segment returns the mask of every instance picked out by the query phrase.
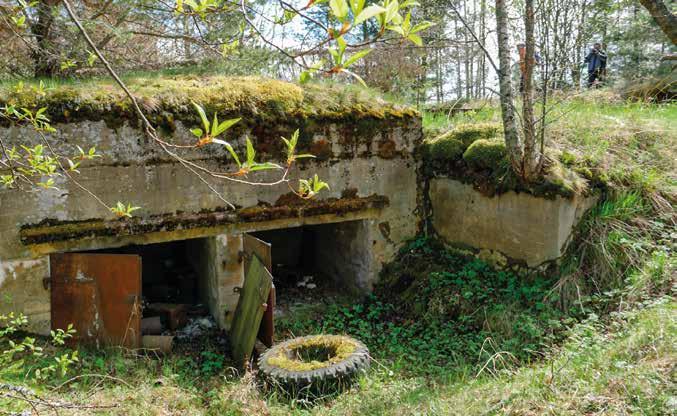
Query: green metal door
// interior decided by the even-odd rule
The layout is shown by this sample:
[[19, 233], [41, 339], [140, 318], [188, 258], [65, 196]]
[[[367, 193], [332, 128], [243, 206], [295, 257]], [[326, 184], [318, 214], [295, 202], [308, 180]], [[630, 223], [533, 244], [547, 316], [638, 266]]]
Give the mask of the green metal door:
[[272, 276], [257, 255], [253, 254], [248, 264], [243, 286], [240, 290], [240, 294], [230, 334], [230, 339], [234, 360], [243, 367], [249, 360], [254, 347], [264, 313], [268, 306], [267, 302], [272, 286]]

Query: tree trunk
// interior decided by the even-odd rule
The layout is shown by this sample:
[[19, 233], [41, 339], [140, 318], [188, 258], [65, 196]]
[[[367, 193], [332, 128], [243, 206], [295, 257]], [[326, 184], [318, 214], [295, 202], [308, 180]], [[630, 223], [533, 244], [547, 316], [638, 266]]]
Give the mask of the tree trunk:
[[36, 77], [53, 77], [59, 72], [60, 59], [57, 46], [55, 40], [55, 34], [53, 28], [57, 6], [62, 1], [58, 0], [41, 0], [36, 4], [37, 13], [36, 20], [30, 25], [31, 32], [35, 38], [37, 46], [32, 53], [32, 57], [34, 65], [34, 73]]
[[677, 16], [670, 11], [662, 0], [640, 0], [640, 2], [649, 12], [657, 24], [674, 45], [677, 45]]
[[497, 38], [499, 61], [499, 70], [498, 72], [501, 110], [506, 147], [512, 166], [516, 173], [522, 175], [523, 150], [520, 142], [520, 138], [515, 117], [512, 82], [510, 72], [511, 62], [509, 44], [510, 44], [508, 20], [508, 13], [506, 0], [495, 0], [496, 17], [497, 25]]
[[[183, 41], [183, 56], [184, 54], [183, 60], [188, 61], [191, 57], [192, 53], [191, 52], [191, 45], [189, 39], [185, 38]], [[184, 15], [182, 21], [182, 26], [183, 34], [187, 36], [191, 36], [191, 29], [188, 15]]]
[[525, 0], [525, 32], [526, 54], [524, 66], [523, 95], [522, 93], [523, 103], [522, 109], [523, 119], [524, 145], [523, 148], [523, 178], [527, 181], [531, 181], [538, 177], [540, 168], [540, 152], [536, 145], [536, 140], [533, 93], [533, 71], [535, 63], [534, 10], [534, 0]]

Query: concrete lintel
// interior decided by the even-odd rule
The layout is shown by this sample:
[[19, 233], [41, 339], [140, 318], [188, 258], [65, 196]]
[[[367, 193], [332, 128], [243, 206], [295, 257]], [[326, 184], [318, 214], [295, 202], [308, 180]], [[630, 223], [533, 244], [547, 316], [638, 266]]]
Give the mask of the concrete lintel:
[[29, 245], [31, 253], [34, 258], [54, 253], [61, 252], [91, 250], [122, 247], [129, 245], [142, 245], [181, 240], [210, 237], [226, 234], [236, 234], [246, 232], [261, 231], [282, 228], [298, 227], [305, 225], [315, 225], [378, 218], [381, 214], [381, 208], [370, 208], [364, 210], [338, 214], [322, 214], [313, 216], [288, 218], [257, 222], [226, 224], [219, 226], [154, 232], [143, 234], [119, 236], [98, 236], [39, 244]]

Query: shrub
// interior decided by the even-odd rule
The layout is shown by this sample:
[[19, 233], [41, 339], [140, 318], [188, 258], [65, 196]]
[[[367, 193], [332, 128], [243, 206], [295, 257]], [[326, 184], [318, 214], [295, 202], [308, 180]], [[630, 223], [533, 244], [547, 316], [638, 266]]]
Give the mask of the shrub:
[[480, 139], [471, 144], [463, 154], [463, 158], [470, 167], [478, 169], [490, 169], [495, 167], [507, 157], [506, 148], [504, 143], [498, 140]]

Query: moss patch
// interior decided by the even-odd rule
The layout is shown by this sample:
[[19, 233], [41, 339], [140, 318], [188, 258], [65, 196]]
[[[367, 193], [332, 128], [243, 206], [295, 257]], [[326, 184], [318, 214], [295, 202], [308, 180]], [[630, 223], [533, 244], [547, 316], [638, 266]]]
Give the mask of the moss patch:
[[474, 142], [478, 140], [494, 138], [501, 134], [501, 126], [496, 123], [479, 123], [475, 124], [459, 124], [451, 130], [443, 134], [433, 138], [426, 139], [423, 146], [424, 156], [428, 161], [433, 163], [444, 162], [449, 162], [460, 159], [467, 148]]
[[346, 359], [357, 350], [358, 346], [354, 341], [347, 337], [331, 335], [320, 335], [290, 343], [286, 348], [281, 349], [278, 354], [269, 358], [267, 362], [269, 365], [292, 371], [310, 371], [331, 366]]
[[[131, 78], [127, 80], [128, 87], [152, 120], [159, 123], [170, 115], [172, 120], [198, 121], [198, 117], [190, 103], [194, 101], [204, 106], [210, 113], [217, 111], [221, 117], [235, 116], [263, 121], [278, 121], [290, 118], [308, 118], [332, 120], [374, 118], [379, 119], [416, 117], [419, 113], [413, 108], [384, 101], [370, 90], [344, 87], [331, 84], [313, 84], [302, 87], [291, 83], [258, 77], [188, 76], [176, 76], [164, 78]], [[54, 122], [66, 122], [78, 120], [103, 120], [113, 123], [136, 118], [131, 104], [120, 88], [109, 80], [91, 80], [78, 83], [47, 88], [44, 94], [37, 94], [31, 85], [18, 88], [7, 86], [0, 90], [0, 105], [7, 104], [29, 108], [47, 107], [47, 114]]]
[[[359, 155], [357, 149], [372, 149], [371, 143], [379, 134], [387, 139], [396, 129], [414, 130], [418, 124], [419, 113], [413, 108], [385, 101], [369, 89], [321, 83], [301, 86], [291, 83], [258, 77], [188, 76], [178, 76], [169, 78], [131, 78], [126, 81], [148, 119], [168, 141], [186, 145], [184, 137], [174, 134], [179, 124], [191, 128], [201, 126], [201, 121], [190, 101], [195, 101], [204, 107], [210, 119], [216, 111], [220, 119], [241, 118], [226, 134], [229, 138], [250, 136], [258, 153], [266, 160], [284, 157], [284, 145], [279, 137], [289, 137], [297, 128], [301, 132], [297, 150], [301, 153], [315, 154], [319, 159], [367, 157], [372, 156], [371, 150]], [[90, 80], [45, 88], [44, 93], [37, 93], [35, 86], [25, 85], [21, 88], [0, 85], [0, 105], [9, 104], [30, 109], [47, 108], [46, 114], [54, 124], [103, 121], [110, 129], [117, 129], [127, 124], [133, 127], [138, 126], [138, 118], [129, 100], [117, 85], [107, 80]], [[403, 155], [403, 151], [394, 149], [391, 143], [379, 144], [378, 151], [373, 152], [376, 156], [389, 158]], [[331, 138], [339, 136], [341, 152], [333, 155]], [[0, 118], [0, 127], [9, 122]], [[200, 151], [210, 158], [208, 149]], [[319, 136], [327, 139], [314, 142]]]
[[439, 136], [438, 139], [448, 138], [457, 140], [463, 143], [466, 148], [471, 145], [475, 141], [481, 139], [490, 139], [498, 136], [502, 131], [501, 125], [496, 123], [490, 123], [476, 123], [472, 124], [468, 123], [460, 124], [456, 126], [450, 131]]
[[477, 169], [491, 169], [506, 160], [507, 154], [505, 144], [504, 142], [496, 139], [480, 139], [473, 142], [462, 155], [464, 161], [471, 167]]
[[571, 165], [575, 162], [575, 156], [570, 154], [560, 155], [546, 155], [543, 178], [539, 182], [526, 184], [515, 175], [510, 166], [500, 124], [482, 122], [475, 124], [459, 124], [453, 130], [431, 139], [426, 139], [422, 146], [422, 154], [425, 161], [423, 171], [424, 177], [445, 176], [473, 185], [475, 189], [488, 197], [510, 191], [528, 193], [549, 198], [559, 196], [570, 198], [578, 194], [587, 194], [592, 187], [588, 182], [592, 174]]
[[438, 138], [426, 140], [424, 147], [425, 155], [428, 160], [435, 161], [450, 161], [459, 159], [463, 155], [465, 148], [464, 144], [462, 142], [451, 137], [438, 137]]

